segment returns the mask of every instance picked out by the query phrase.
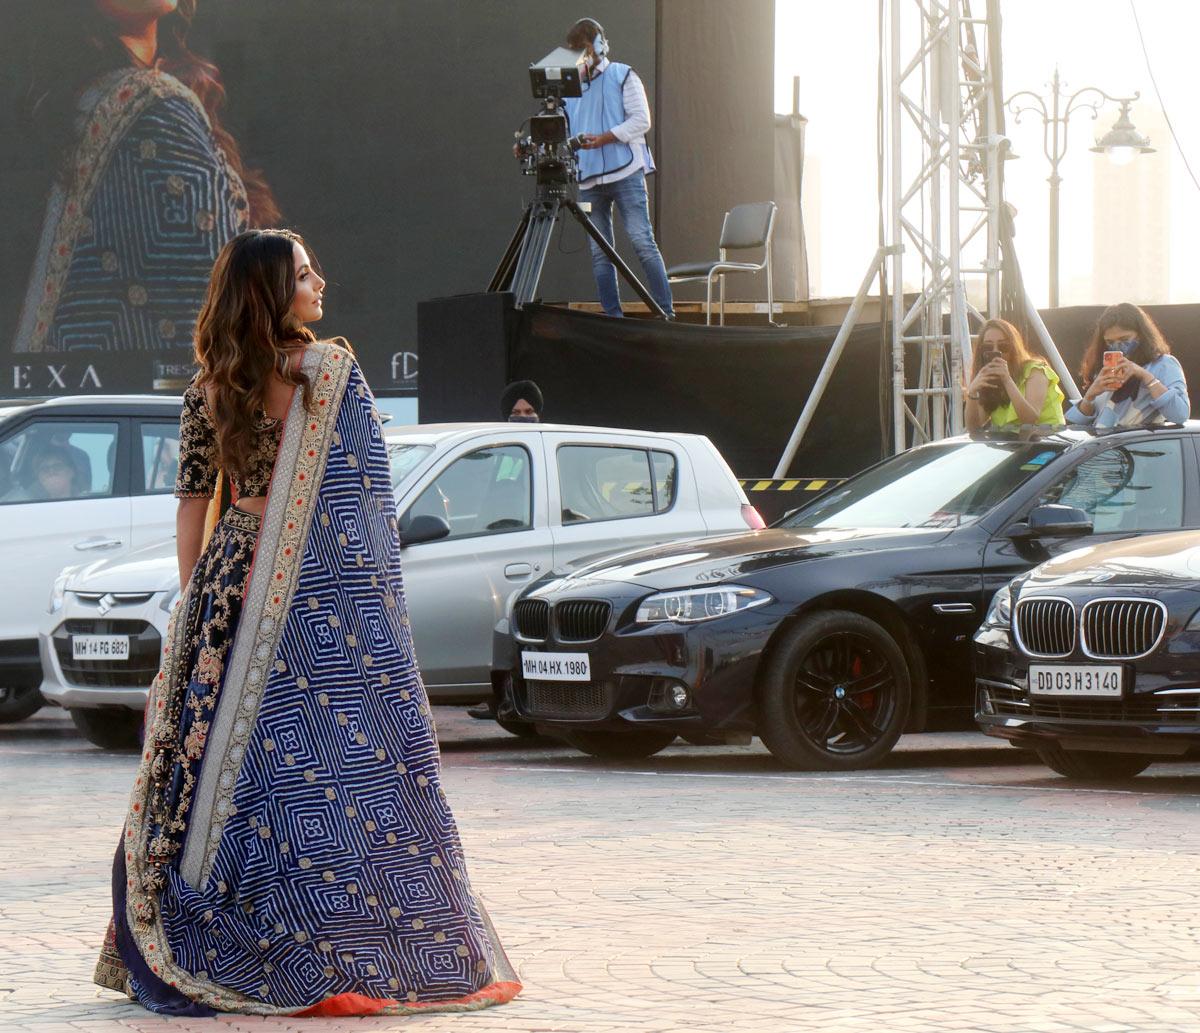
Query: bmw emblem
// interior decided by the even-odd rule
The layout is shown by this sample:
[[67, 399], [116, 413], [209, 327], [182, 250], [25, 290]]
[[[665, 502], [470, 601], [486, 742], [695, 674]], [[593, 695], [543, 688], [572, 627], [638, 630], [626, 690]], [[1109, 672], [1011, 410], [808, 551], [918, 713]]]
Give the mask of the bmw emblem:
[[840, 700], [845, 698], [846, 692], [845, 687], [840, 685], [835, 688], [834, 693], [835, 698]]
[[1111, 580], [1115, 575], [1111, 572], [1101, 572], [1092, 578], [1093, 583], [1103, 583]]

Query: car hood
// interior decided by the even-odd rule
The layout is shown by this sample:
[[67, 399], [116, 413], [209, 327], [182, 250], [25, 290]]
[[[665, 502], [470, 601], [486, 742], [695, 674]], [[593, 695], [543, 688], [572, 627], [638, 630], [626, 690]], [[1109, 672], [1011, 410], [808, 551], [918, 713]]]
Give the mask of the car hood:
[[946, 529], [773, 529], [690, 540], [608, 556], [582, 568], [559, 573], [554, 585], [575, 587], [594, 582], [627, 582], [658, 591], [695, 583], [733, 582], [739, 577], [809, 559], [934, 544], [948, 535]]
[[78, 570], [66, 585], [68, 591], [139, 593], [164, 590], [173, 591], [179, 587], [178, 563], [175, 538], [168, 539], [146, 546], [122, 556], [96, 561]]
[[1025, 579], [1025, 588], [1036, 589], [1094, 584], [1112, 587], [1171, 586], [1200, 589], [1200, 532], [1193, 531], [1151, 535], [1088, 546], [1065, 553], [1035, 568]]

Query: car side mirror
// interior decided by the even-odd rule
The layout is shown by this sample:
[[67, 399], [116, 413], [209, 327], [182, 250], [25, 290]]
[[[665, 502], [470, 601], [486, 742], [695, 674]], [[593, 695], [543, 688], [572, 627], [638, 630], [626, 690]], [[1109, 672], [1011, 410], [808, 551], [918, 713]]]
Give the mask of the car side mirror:
[[406, 524], [401, 526], [399, 534], [401, 547], [439, 540], [449, 536], [451, 530], [446, 520], [442, 517], [431, 514], [422, 514], [414, 517]]
[[1027, 522], [1015, 525], [1010, 529], [1009, 536], [1015, 538], [1063, 537], [1074, 537], [1088, 535], [1094, 532], [1093, 521], [1085, 512], [1075, 507], [1059, 504], [1042, 504], [1030, 511]]

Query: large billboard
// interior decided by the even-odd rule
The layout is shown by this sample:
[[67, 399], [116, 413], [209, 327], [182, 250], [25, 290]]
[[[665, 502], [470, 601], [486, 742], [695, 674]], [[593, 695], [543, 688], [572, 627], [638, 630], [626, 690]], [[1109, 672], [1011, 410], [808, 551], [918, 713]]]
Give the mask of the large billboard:
[[[318, 331], [351, 339], [377, 393], [416, 394], [416, 304], [420, 299], [483, 289], [507, 243], [529, 190], [510, 154], [513, 132], [534, 108], [525, 67], [557, 45], [574, 19], [586, 13], [603, 21], [619, 58], [636, 66], [654, 96], [655, 4], [613, 0], [576, 11], [545, 0], [0, 0], [0, 396], [178, 390], [191, 374], [191, 333], [213, 259], [224, 242], [246, 226], [286, 225], [304, 234], [329, 280], [327, 314]], [[565, 227], [553, 250], [543, 286], [547, 298], [592, 297], [590, 262], [578, 227]]]

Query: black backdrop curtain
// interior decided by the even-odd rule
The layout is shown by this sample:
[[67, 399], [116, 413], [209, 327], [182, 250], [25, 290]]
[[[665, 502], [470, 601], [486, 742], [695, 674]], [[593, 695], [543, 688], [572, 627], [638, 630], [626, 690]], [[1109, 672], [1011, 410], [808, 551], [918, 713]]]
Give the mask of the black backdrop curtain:
[[[618, 320], [556, 308], [531, 306], [517, 315], [517, 325], [509, 355], [510, 377], [536, 379], [546, 399], [546, 421], [705, 434], [717, 445], [738, 477], [771, 476], [836, 334], [837, 327], [719, 328], [635, 319]], [[877, 414], [879, 325], [865, 323], [854, 330], [791, 472], [798, 476], [846, 476], [879, 459], [882, 450]]]

